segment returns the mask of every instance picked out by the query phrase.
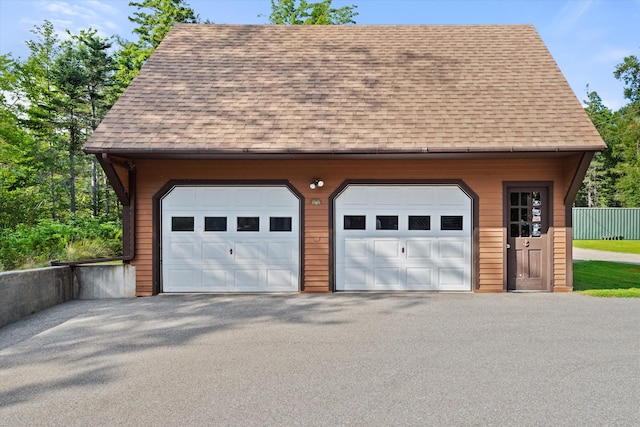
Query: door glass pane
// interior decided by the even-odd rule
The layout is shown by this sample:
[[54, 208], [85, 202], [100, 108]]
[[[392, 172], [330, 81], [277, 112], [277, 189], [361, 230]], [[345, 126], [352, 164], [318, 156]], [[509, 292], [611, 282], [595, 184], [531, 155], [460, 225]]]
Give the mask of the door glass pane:
[[376, 216], [376, 230], [398, 230], [398, 216]]
[[519, 193], [511, 193], [510, 196], [510, 205], [513, 206], [518, 206], [519, 204]]
[[525, 222], [529, 220], [528, 217], [528, 209], [526, 208], [522, 208], [521, 211], [521, 215], [520, 219]]
[[510, 211], [510, 221], [519, 221], [519, 209], [517, 208], [511, 208]]
[[366, 230], [366, 216], [362, 215], [344, 215], [344, 230]]
[[458, 231], [463, 230], [463, 216], [441, 216], [441, 230], [449, 230]]
[[242, 231], [252, 231], [256, 232], [259, 231], [259, 217], [237, 217], [237, 231], [241, 232]]
[[292, 217], [270, 217], [270, 231], [274, 232], [288, 232], [292, 231]]
[[194, 232], [194, 217], [172, 217], [172, 226], [171, 230], [178, 232]]
[[532, 195], [532, 205], [535, 207], [537, 207], [541, 206], [541, 196], [540, 192], [533, 192]]
[[526, 192], [522, 192], [524, 193], [520, 193], [520, 196], [521, 200], [520, 204], [526, 206], [530, 203], [529, 202], [530, 193]]
[[408, 216], [408, 230], [430, 230], [430, 216]]
[[519, 237], [519, 224], [511, 224], [510, 227], [510, 237], [516, 238], [514, 237]]
[[521, 226], [521, 233], [520, 237], [529, 237], [530, 235], [530, 224], [528, 223], [522, 223]]
[[204, 232], [214, 232], [227, 231], [227, 217], [205, 217], [204, 228]]

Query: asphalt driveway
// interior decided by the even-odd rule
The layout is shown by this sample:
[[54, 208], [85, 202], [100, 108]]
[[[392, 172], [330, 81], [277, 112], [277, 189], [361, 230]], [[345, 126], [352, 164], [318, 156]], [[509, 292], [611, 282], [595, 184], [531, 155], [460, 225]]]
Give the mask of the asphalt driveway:
[[403, 294], [269, 295], [173, 295], [127, 300], [71, 301], [0, 329], [0, 426], [72, 425], [368, 425], [568, 425], [640, 425], [640, 299], [602, 299], [570, 294]]

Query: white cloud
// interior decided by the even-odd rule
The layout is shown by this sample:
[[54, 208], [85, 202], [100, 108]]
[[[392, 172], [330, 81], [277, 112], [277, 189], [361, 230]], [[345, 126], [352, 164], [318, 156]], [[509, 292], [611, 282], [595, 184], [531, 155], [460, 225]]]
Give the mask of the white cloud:
[[621, 62], [624, 58], [624, 57], [632, 55], [634, 53], [631, 50], [623, 48], [614, 48], [604, 47], [606, 48], [598, 53], [592, 58], [594, 62], [602, 63], [606, 63]]
[[550, 25], [550, 30], [557, 34], [565, 34], [571, 32], [578, 23], [582, 17], [588, 10], [592, 4], [592, 0], [583, 0], [579, 1], [566, 1], [565, 4], [553, 19]]

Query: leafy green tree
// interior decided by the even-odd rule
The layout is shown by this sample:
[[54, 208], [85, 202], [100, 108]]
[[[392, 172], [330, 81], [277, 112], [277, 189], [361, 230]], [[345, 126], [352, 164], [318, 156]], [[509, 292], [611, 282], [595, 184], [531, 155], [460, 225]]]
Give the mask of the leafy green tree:
[[336, 9], [331, 7], [332, 0], [324, 0], [314, 3], [310, 3], [305, 0], [271, 0], [271, 13], [269, 16], [269, 23], [279, 25], [327, 25], [356, 24], [354, 19], [358, 14], [355, 10], [358, 6], [345, 6]]
[[616, 205], [615, 184], [617, 176], [614, 170], [617, 160], [613, 154], [613, 145], [616, 130], [614, 113], [602, 103], [602, 100], [596, 91], [588, 92], [588, 100], [584, 101], [586, 105], [585, 110], [608, 147], [602, 152], [596, 153], [588, 169], [581, 189], [576, 199], [576, 204], [580, 206], [593, 207], [601, 207], [612, 206]]
[[60, 95], [53, 82], [53, 72], [55, 60], [60, 51], [59, 40], [50, 21], [44, 21], [43, 26], [35, 26], [32, 32], [36, 38], [26, 42], [31, 54], [24, 62], [19, 63], [15, 70], [17, 83], [12, 95], [17, 100], [15, 104], [19, 112], [21, 126], [34, 138], [38, 145], [36, 162], [46, 166], [38, 169], [38, 181], [40, 186], [47, 189], [48, 212], [52, 219], [60, 219], [61, 208], [64, 208], [64, 199], [65, 186], [64, 177], [61, 172], [64, 161], [59, 150], [61, 136], [57, 131], [59, 118], [55, 106]]
[[636, 103], [640, 102], [640, 62], [636, 56], [633, 55], [625, 57], [622, 63], [617, 65], [614, 75], [616, 79], [621, 80], [626, 84], [624, 91], [624, 96], [632, 102], [630, 103]]
[[172, 27], [177, 23], [200, 23], [200, 18], [189, 6], [185, 0], [144, 0], [139, 2], [132, 1], [128, 4], [138, 9], [128, 19], [138, 25], [133, 31], [139, 37], [136, 43], [119, 38], [118, 41], [120, 48], [116, 57], [117, 67], [116, 80], [122, 91], [126, 88]]
[[41, 199], [34, 192], [35, 173], [36, 167], [34, 160], [37, 149], [34, 139], [23, 130], [16, 114], [15, 104], [17, 100], [11, 95], [13, 87], [16, 82], [14, 70], [17, 64], [8, 56], [3, 54], [0, 58], [0, 229], [12, 227], [21, 222], [29, 222], [33, 216], [37, 216]]
[[631, 102], [619, 110], [616, 114], [619, 132], [618, 131], [618, 140], [613, 152], [621, 159], [615, 167], [620, 176], [616, 186], [623, 206], [632, 207], [640, 207], [640, 63], [637, 57], [633, 55], [624, 58], [623, 62], [616, 67], [614, 76], [625, 83], [624, 96]]

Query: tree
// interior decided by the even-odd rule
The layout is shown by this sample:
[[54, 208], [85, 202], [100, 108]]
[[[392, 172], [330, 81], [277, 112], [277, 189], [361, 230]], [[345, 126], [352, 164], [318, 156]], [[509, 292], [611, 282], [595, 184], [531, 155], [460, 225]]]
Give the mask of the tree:
[[632, 55], [631, 56], [625, 57], [622, 63], [617, 65], [614, 75], [616, 79], [621, 80], [628, 86], [624, 88], [624, 94], [625, 98], [629, 99], [632, 103], [636, 103], [640, 102], [640, 62], [636, 56]]
[[623, 62], [617, 66], [614, 75], [618, 80], [622, 80], [625, 84], [624, 93], [625, 98], [629, 99], [630, 103], [621, 108], [615, 115], [619, 126], [618, 140], [614, 152], [620, 159], [616, 168], [621, 175], [616, 186], [621, 200], [624, 206], [633, 207], [640, 207], [640, 63], [637, 57], [632, 55], [624, 58]]
[[144, 0], [140, 2], [133, 1], [128, 4], [138, 9], [128, 19], [138, 25], [133, 31], [140, 38], [135, 43], [119, 38], [120, 49], [116, 57], [117, 67], [116, 79], [122, 91], [126, 88], [172, 27], [177, 23], [200, 23], [200, 18], [189, 6], [185, 0]]
[[581, 189], [576, 199], [576, 204], [580, 206], [599, 207], [614, 206], [616, 202], [615, 189], [615, 183], [617, 176], [614, 170], [617, 159], [613, 156], [613, 140], [615, 136], [615, 126], [614, 115], [610, 109], [605, 106], [596, 91], [588, 92], [588, 100], [583, 102], [586, 104], [585, 110], [592, 122], [607, 145], [606, 149], [602, 152], [596, 153], [588, 169]]
[[331, 7], [332, 0], [323, 0], [316, 3], [310, 3], [305, 0], [271, 0], [271, 13], [269, 16], [269, 23], [279, 25], [330, 25], [355, 24], [354, 18], [359, 14], [355, 10], [358, 6], [344, 6], [337, 9]]

